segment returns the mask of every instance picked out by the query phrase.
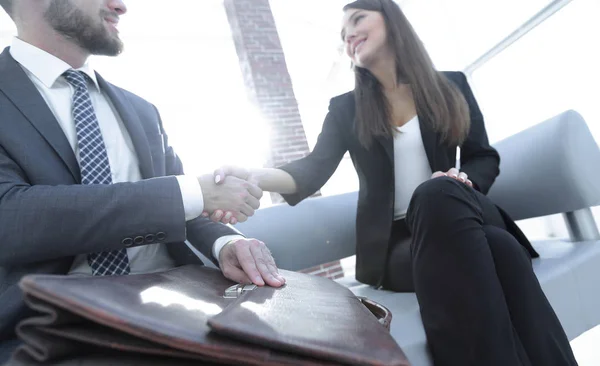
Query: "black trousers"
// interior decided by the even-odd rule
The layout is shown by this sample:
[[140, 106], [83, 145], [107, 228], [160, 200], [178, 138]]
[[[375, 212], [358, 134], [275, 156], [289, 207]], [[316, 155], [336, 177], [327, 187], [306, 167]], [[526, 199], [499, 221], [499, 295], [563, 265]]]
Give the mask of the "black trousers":
[[17, 339], [12, 339], [8, 340], [1, 340], [0, 343], [0, 365], [8, 365], [7, 363], [15, 349], [16, 349], [21, 342]]
[[[412, 283], [420, 305], [421, 314], [429, 345], [436, 366], [554, 366], [577, 365], [568, 340], [532, 269], [530, 256], [521, 244], [507, 231], [503, 220], [495, 205], [484, 195], [458, 181], [443, 177], [428, 181], [419, 186], [412, 197], [405, 224], [399, 223], [394, 224], [393, 241], [384, 282], [384, 288], [397, 291], [409, 291]], [[407, 271], [407, 251], [410, 258]], [[412, 271], [412, 278], [406, 273]]]

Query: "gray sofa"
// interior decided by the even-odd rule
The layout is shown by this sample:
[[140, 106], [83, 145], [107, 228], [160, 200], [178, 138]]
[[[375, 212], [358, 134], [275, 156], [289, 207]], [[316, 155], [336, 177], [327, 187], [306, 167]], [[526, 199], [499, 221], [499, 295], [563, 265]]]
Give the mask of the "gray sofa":
[[[582, 117], [574, 111], [568, 111], [496, 144], [502, 159], [501, 173], [489, 195], [517, 220], [556, 214], [563, 214], [569, 229], [570, 239], [533, 242], [542, 257], [533, 261], [534, 268], [546, 294], [558, 315], [570, 340], [600, 323], [600, 238], [590, 208], [600, 205], [600, 151]], [[271, 249], [279, 267], [290, 270], [297, 270], [354, 255], [355, 247], [354, 225], [357, 196], [355, 192], [341, 195], [306, 200], [294, 208], [284, 204], [259, 210], [252, 219], [236, 227], [245, 234], [265, 241]], [[375, 289], [360, 283], [351, 276], [338, 280], [357, 295], [366, 296], [385, 305], [393, 312], [392, 335], [401, 346], [414, 366], [432, 365], [415, 295], [411, 293], [394, 293]]]

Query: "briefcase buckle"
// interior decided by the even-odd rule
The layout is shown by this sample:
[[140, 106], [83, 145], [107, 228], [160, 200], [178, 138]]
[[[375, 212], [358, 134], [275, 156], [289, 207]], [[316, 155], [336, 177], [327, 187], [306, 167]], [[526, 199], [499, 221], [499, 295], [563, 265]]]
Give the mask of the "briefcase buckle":
[[246, 292], [254, 290], [257, 286], [253, 284], [249, 285], [238, 284], [230, 287], [226, 289], [224, 294], [224, 298], [237, 298], [241, 296], [244, 292]]

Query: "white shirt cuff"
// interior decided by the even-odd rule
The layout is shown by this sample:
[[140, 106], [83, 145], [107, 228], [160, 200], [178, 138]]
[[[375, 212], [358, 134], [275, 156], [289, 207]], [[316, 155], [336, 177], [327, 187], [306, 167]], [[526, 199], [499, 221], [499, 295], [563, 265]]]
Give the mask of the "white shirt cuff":
[[225, 245], [233, 240], [242, 239], [244, 239], [244, 237], [240, 235], [229, 235], [221, 237], [220, 238], [216, 240], [213, 246], [212, 253], [217, 262], [219, 261], [219, 256], [222, 249]]
[[202, 214], [204, 207], [203, 195], [201, 187], [196, 177], [181, 175], [176, 177], [177, 178], [182, 196], [185, 214], [185, 220], [188, 221], [195, 219]]

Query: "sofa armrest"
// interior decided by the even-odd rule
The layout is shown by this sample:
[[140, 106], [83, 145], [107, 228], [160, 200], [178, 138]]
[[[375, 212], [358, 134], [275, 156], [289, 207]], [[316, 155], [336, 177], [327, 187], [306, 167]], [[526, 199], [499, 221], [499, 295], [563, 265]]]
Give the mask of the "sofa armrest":
[[576, 211], [600, 204], [600, 150], [582, 116], [575, 111], [569, 110], [528, 129], [494, 144], [501, 157], [500, 174], [489, 193], [490, 198], [509, 213], [513, 219], [518, 220]]
[[254, 216], [247, 221], [236, 225], [236, 229], [240, 230], [244, 235], [261, 240], [268, 246], [279, 268], [290, 270], [300, 270], [354, 255], [355, 251], [355, 224], [358, 195], [357, 191], [338, 195], [308, 199], [293, 207], [286, 204], [282, 204], [257, 210]]

